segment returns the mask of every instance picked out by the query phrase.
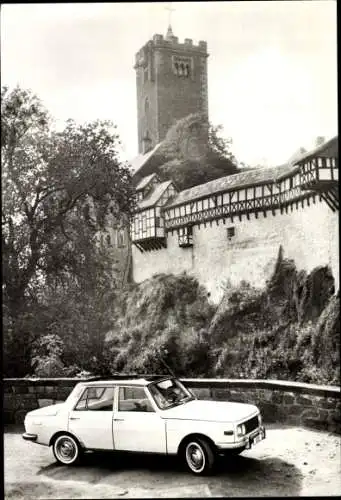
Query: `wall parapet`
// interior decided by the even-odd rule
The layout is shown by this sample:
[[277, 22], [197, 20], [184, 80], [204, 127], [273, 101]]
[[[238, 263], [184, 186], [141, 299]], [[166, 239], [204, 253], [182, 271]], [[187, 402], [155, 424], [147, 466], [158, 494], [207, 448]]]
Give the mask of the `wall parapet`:
[[[218, 379], [196, 378], [182, 378], [183, 383], [193, 391], [199, 399], [209, 399], [254, 404], [259, 407], [266, 423], [279, 423], [293, 425], [305, 426], [327, 431], [341, 433], [341, 415], [340, 387], [335, 386], [319, 385], [277, 380], [252, 379]], [[25, 415], [28, 411], [65, 400], [75, 385], [80, 382], [98, 379], [93, 377], [89, 378], [8, 378], [3, 380], [4, 396], [4, 406], [3, 411], [5, 424], [15, 423], [19, 424], [23, 423]], [[140, 375], [118, 375], [112, 378], [118, 380], [144, 376]]]
[[341, 391], [340, 387], [336, 386], [311, 384], [291, 381], [274, 380], [254, 379], [201, 379], [187, 378], [181, 380], [189, 387], [205, 387], [209, 386], [212, 388], [218, 388], [230, 386], [242, 388], [274, 389], [299, 393], [304, 393], [324, 397], [340, 397]]

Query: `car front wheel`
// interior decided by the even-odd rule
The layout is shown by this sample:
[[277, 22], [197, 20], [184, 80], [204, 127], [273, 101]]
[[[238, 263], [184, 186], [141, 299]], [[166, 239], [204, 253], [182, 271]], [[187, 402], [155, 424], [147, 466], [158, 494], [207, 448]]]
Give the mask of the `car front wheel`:
[[212, 471], [215, 461], [215, 456], [211, 446], [206, 440], [197, 438], [198, 439], [193, 439], [186, 443], [184, 450], [184, 456], [187, 467], [189, 468], [191, 472], [197, 475], [204, 475], [209, 473]]
[[56, 438], [53, 444], [53, 452], [55, 457], [58, 462], [64, 465], [73, 465], [79, 462], [81, 454], [81, 448], [76, 439], [69, 435], [63, 434]]

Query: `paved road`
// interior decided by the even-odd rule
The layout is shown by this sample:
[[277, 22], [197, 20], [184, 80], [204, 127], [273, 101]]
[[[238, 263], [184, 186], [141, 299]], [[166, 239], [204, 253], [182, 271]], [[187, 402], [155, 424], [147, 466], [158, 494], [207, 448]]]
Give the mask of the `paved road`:
[[88, 454], [83, 464], [76, 467], [59, 466], [55, 461], [51, 449], [23, 441], [21, 437], [22, 429], [14, 428], [6, 429], [4, 438], [5, 478], [5, 498], [13, 500], [21, 499], [82, 498], [204, 497], [217, 496], [260, 496], [337, 495], [341, 492], [340, 436], [300, 428], [278, 427], [271, 426], [268, 430], [267, 439], [248, 451], [230, 461], [225, 460], [221, 462], [215, 475], [210, 477], [197, 477], [183, 470], [175, 458], [153, 456], [106, 454], [94, 453]]

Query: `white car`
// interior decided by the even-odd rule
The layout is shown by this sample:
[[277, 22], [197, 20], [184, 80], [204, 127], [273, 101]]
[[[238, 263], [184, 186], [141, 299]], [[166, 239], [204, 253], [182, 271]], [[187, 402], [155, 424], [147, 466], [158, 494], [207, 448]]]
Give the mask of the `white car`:
[[57, 461], [65, 465], [78, 463], [83, 453], [88, 450], [105, 450], [142, 452], [178, 455], [183, 458], [190, 471], [198, 475], [208, 473], [213, 467], [218, 454], [239, 453], [249, 448], [265, 438], [265, 431], [259, 409], [255, 406], [242, 403], [202, 400], [198, 400], [178, 379], [171, 377], [153, 377], [144, 379], [93, 381], [78, 383], [64, 403], [49, 406], [28, 412], [25, 418], [25, 432], [23, 438], [41, 445], [52, 446], [54, 455]]

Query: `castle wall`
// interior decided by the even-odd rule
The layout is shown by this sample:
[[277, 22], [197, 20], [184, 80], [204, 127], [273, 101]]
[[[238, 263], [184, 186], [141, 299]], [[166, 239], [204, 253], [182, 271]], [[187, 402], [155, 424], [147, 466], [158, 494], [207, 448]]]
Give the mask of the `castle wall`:
[[[209, 223], [193, 226], [193, 247], [185, 248], [178, 247], [178, 236], [176, 231], [168, 233], [167, 248], [160, 250], [141, 253], [137, 248], [133, 246], [133, 277], [136, 282], [141, 282], [155, 274], [162, 273], [178, 274], [185, 272], [196, 277], [201, 284], [205, 286], [210, 294], [212, 302], [218, 303], [223, 293], [223, 286], [227, 281], [235, 285], [244, 280], [257, 287], [263, 287], [271, 275], [278, 256], [279, 246], [283, 245], [284, 257], [293, 259], [298, 269], [303, 269], [309, 272], [315, 267], [321, 265], [330, 265], [338, 288], [339, 282], [338, 213], [332, 212], [325, 202], [317, 200], [315, 204], [310, 201], [310, 206], [304, 205], [282, 214], [277, 209], [274, 216], [270, 210], [265, 218], [262, 213], [256, 218], [254, 214], [250, 214], [250, 219], [243, 215], [241, 222], [237, 216], [233, 221], [227, 219], [224, 225], [222, 220]], [[235, 227], [235, 236], [229, 241], [227, 237], [227, 227]]]

